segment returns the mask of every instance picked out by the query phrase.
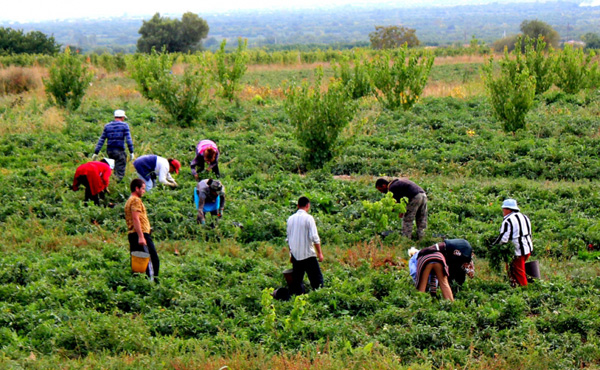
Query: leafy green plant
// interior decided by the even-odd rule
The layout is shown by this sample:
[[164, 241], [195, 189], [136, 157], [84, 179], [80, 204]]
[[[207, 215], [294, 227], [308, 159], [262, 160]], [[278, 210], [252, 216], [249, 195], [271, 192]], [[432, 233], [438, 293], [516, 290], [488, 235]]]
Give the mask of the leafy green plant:
[[419, 99], [427, 82], [435, 57], [430, 54], [426, 54], [420, 55], [416, 53], [408, 53], [408, 47], [405, 45], [396, 51], [392, 59], [392, 52], [383, 52], [377, 56], [368, 64], [370, 77], [374, 85], [380, 92], [377, 97], [384, 107], [394, 110], [400, 108], [404, 110], [409, 110]]
[[499, 61], [500, 69], [499, 76], [494, 76], [494, 71], [493, 56], [483, 67], [483, 77], [486, 89], [492, 105], [493, 111], [495, 116], [502, 121], [505, 132], [514, 132], [525, 127], [525, 116], [533, 106], [536, 87], [536, 82], [535, 77], [531, 75], [523, 60], [520, 50], [515, 49], [514, 53], [514, 57], [510, 57], [508, 52], [505, 48], [504, 58]]
[[81, 105], [82, 100], [89, 85], [92, 80], [93, 75], [84, 65], [80, 58], [76, 55], [72, 54], [70, 48], [67, 47], [64, 52], [57, 57], [55, 63], [49, 68], [49, 78], [44, 81], [46, 91], [49, 95], [50, 100], [55, 104], [64, 108], [75, 110]]
[[226, 40], [222, 41], [219, 49], [215, 55], [216, 61], [215, 79], [221, 85], [221, 95], [231, 102], [235, 98], [237, 90], [239, 90], [240, 82], [246, 71], [249, 57], [246, 51], [247, 47], [247, 40], [239, 38], [236, 51], [228, 55], [225, 53]]
[[535, 40], [526, 36], [524, 41], [520, 36], [515, 47], [515, 53], [522, 51], [522, 43], [524, 42], [524, 61], [530, 73], [535, 79], [535, 94], [538, 95], [543, 93], [549, 89], [554, 82], [555, 75], [554, 72], [554, 50], [550, 47], [548, 51], [546, 51], [546, 44], [543, 37], [540, 35], [537, 40]]
[[345, 85], [339, 80], [331, 80], [326, 92], [321, 92], [322, 76], [322, 70], [317, 71], [317, 80], [313, 88], [306, 81], [300, 86], [293, 85], [286, 90], [285, 108], [289, 119], [296, 129], [296, 137], [300, 143], [305, 148], [304, 159], [309, 166], [320, 168], [328, 161], [333, 158], [335, 149], [338, 144], [338, 137], [343, 128], [353, 119], [357, 107], [355, 102], [350, 97], [350, 93]]
[[574, 48], [568, 44], [557, 56], [554, 71], [556, 75], [556, 85], [568, 94], [575, 94], [581, 90], [591, 85], [595, 85], [599, 82], [597, 77], [598, 73], [598, 63], [592, 60], [596, 54], [592, 50], [586, 55], [582, 49], [578, 48]]
[[489, 263], [490, 267], [496, 272], [501, 273], [505, 267], [506, 264], [511, 262], [514, 257], [514, 245], [511, 243], [506, 243], [502, 244], [493, 244], [489, 246], [487, 256]]
[[136, 81], [140, 94], [151, 101], [154, 97], [153, 92], [151, 89], [152, 84], [160, 80], [162, 76], [171, 72], [173, 61], [164, 47], [160, 54], [153, 48], [149, 55], [137, 54], [130, 64], [130, 75]]
[[272, 294], [275, 288], [266, 288], [262, 290], [261, 301], [262, 310], [264, 317], [263, 322], [263, 326], [266, 332], [270, 333], [274, 331], [275, 327], [276, 314], [273, 302], [274, 300]]
[[302, 329], [303, 325], [302, 319], [305, 312], [305, 307], [307, 304], [307, 300], [305, 295], [299, 295], [294, 297], [293, 308], [289, 316], [284, 321], [284, 326], [285, 330], [289, 332], [296, 333]]
[[356, 57], [352, 61], [353, 66], [351, 66], [351, 62], [349, 58], [343, 58], [338, 64], [333, 66], [335, 79], [336, 78], [340, 79], [345, 86], [350, 90], [353, 99], [358, 99], [362, 97], [367, 96], [373, 93], [374, 89], [370, 80], [369, 71], [365, 62]]
[[396, 202], [391, 192], [387, 192], [381, 200], [375, 202], [361, 201], [367, 216], [371, 220], [375, 223], [377, 232], [382, 232], [387, 230], [390, 221], [398, 218], [398, 214], [406, 212], [406, 206], [408, 203], [408, 198], [402, 198], [400, 202]]

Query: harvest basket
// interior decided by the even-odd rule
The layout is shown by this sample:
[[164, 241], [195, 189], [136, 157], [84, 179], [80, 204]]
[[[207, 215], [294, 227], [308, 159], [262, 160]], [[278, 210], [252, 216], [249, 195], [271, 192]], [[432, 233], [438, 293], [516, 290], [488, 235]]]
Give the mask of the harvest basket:
[[131, 252], [131, 266], [132, 272], [137, 273], [145, 273], [149, 263], [150, 257], [149, 253], [144, 252], [140, 251]]

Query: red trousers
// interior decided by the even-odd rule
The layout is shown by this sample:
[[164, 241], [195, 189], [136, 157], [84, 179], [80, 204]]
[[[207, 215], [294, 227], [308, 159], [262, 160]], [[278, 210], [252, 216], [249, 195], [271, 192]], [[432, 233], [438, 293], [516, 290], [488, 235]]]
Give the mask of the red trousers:
[[515, 281], [518, 285], [523, 286], [527, 286], [527, 279], [525, 269], [525, 263], [531, 255], [528, 254], [524, 256], [516, 256], [510, 264], [509, 273], [511, 280]]

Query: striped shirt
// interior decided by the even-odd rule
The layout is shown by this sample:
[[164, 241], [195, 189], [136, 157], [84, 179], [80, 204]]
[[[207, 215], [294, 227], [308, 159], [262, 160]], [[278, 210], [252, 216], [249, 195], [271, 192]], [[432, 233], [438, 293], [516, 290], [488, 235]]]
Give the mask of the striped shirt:
[[505, 216], [500, 229], [500, 235], [497, 240], [501, 245], [511, 240], [515, 247], [515, 256], [524, 256], [530, 254], [533, 249], [532, 238], [531, 236], [532, 232], [530, 220], [528, 217], [520, 212], [514, 211]]
[[288, 218], [287, 223], [287, 239], [291, 255], [298, 261], [304, 260], [311, 257], [316, 257], [316, 253], [314, 248], [314, 244], [320, 244], [320, 240], [314, 219], [312, 216], [308, 214], [305, 210], [299, 209], [296, 213]]
[[131, 136], [129, 125], [127, 123], [119, 121], [112, 121], [105, 125], [102, 135], [98, 141], [94, 151], [95, 155], [99, 153], [103, 146], [105, 141], [107, 141], [107, 150], [110, 151], [116, 150], [117, 151], [125, 151], [124, 141], [126, 142], [130, 153], [134, 152], [133, 142]]

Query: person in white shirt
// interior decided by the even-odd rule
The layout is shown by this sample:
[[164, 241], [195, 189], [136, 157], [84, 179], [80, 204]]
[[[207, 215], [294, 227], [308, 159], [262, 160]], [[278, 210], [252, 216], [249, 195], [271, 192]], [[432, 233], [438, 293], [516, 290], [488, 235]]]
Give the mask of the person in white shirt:
[[305, 293], [303, 281], [305, 272], [313, 289], [317, 289], [323, 286], [323, 278], [319, 264], [323, 259], [321, 244], [314, 218], [308, 214], [310, 207], [310, 202], [308, 198], [303, 196], [299, 198], [297, 205], [298, 211], [287, 219], [287, 240], [290, 250], [290, 260], [293, 266], [292, 281], [290, 288], [291, 294], [299, 295]]
[[179, 161], [175, 159], [169, 159], [154, 155], [144, 155], [135, 160], [133, 164], [140, 178], [143, 179], [146, 184], [146, 191], [149, 192], [154, 187], [156, 178], [161, 183], [171, 187], [177, 187], [177, 184], [170, 174], [174, 173], [178, 174], [181, 167], [181, 165]]

